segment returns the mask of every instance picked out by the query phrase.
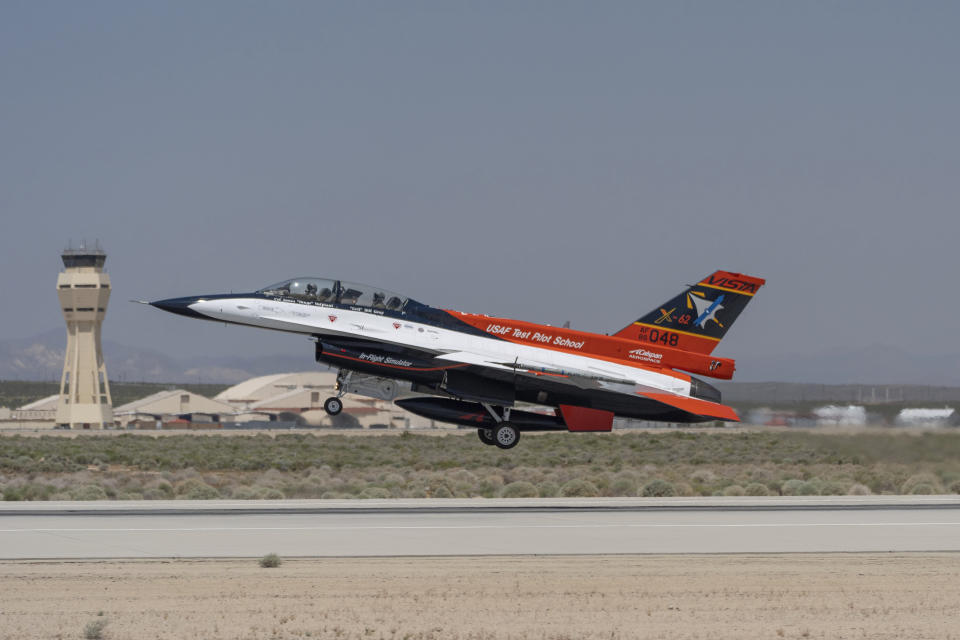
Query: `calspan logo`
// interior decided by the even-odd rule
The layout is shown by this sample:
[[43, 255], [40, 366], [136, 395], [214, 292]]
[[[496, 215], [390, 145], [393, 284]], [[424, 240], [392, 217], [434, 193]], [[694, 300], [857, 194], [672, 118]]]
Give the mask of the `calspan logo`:
[[711, 300], [706, 297], [704, 293], [697, 291], [693, 291], [687, 294], [687, 308], [696, 310], [697, 317], [693, 324], [703, 329], [707, 322], [712, 320], [722, 327], [724, 326], [716, 317], [716, 313], [724, 308], [721, 303], [724, 299], [724, 294], [719, 295], [715, 300]]
[[658, 363], [662, 362], [663, 354], [650, 351], [642, 348], [638, 348], [628, 352], [630, 358], [649, 362]]

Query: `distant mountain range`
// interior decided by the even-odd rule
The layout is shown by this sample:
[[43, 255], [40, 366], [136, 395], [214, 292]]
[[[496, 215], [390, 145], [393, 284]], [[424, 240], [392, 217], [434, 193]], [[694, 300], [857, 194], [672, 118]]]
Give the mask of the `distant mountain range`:
[[[776, 381], [827, 384], [879, 384], [960, 386], [960, 354], [928, 356], [910, 353], [899, 347], [877, 345], [866, 348], [785, 355], [746, 356], [738, 358], [736, 380], [740, 382]], [[174, 358], [154, 350], [104, 341], [104, 351], [110, 379], [143, 382], [175, 382], [234, 383], [256, 376], [282, 372], [309, 370], [318, 367], [308, 350], [299, 355], [280, 355], [260, 357], [225, 356], [197, 356]], [[65, 344], [64, 329], [54, 329], [31, 338], [0, 341], [0, 379], [17, 380], [59, 380], [63, 364]]]
[[[135, 382], [152, 382], [235, 383], [257, 376], [282, 372], [310, 370], [319, 367], [308, 350], [300, 355], [280, 355], [259, 357], [226, 356], [222, 357], [193, 356], [186, 358], [175, 358], [147, 348], [128, 346], [105, 340], [102, 345], [110, 379]], [[0, 341], [0, 379], [13, 380], [59, 380], [63, 367], [66, 338], [64, 329], [55, 329], [30, 338]]]

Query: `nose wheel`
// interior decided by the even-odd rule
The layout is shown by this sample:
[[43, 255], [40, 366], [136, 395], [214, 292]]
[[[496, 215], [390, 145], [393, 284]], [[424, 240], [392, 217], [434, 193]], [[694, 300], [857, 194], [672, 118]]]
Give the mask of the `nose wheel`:
[[333, 416], [339, 415], [343, 409], [343, 403], [339, 397], [329, 397], [324, 403], [324, 409], [328, 415]]
[[490, 428], [478, 428], [478, 434], [479, 438], [482, 443], [489, 446], [494, 446], [496, 443], [496, 441], [494, 433], [494, 429]]

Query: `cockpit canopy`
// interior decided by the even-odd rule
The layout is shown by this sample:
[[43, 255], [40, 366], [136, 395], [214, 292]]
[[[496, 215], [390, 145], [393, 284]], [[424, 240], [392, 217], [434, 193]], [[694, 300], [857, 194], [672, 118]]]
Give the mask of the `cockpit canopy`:
[[296, 278], [268, 286], [256, 292], [266, 295], [290, 297], [312, 302], [358, 306], [395, 311], [402, 311], [410, 300], [393, 292], [362, 284], [321, 278]]

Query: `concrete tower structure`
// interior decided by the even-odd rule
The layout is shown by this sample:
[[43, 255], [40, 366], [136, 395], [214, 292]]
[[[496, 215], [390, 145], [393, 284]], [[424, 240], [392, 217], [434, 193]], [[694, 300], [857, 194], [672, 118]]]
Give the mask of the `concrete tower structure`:
[[66, 249], [62, 255], [64, 270], [58, 275], [57, 288], [60, 303], [67, 326], [67, 342], [64, 366], [61, 380], [60, 397], [55, 420], [57, 425], [72, 428], [103, 428], [113, 423], [112, 401], [101, 346], [101, 328], [110, 295], [110, 278], [103, 270], [107, 254], [98, 247], [92, 250], [80, 249]]

